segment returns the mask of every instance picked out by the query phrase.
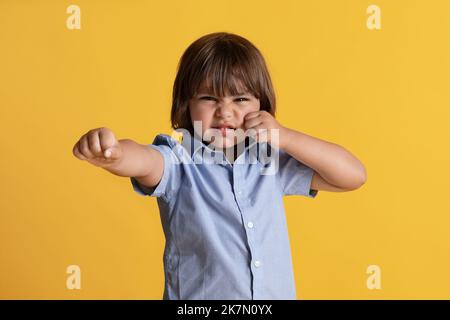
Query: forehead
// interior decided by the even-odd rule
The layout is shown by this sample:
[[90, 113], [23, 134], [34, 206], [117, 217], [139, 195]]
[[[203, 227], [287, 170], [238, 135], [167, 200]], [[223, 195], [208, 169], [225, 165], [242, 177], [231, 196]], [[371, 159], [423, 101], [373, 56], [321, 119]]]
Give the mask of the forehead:
[[[232, 94], [230, 93], [235, 93], [236, 95], [251, 94], [242, 81], [238, 80], [233, 80], [233, 84], [234, 90], [230, 90], [230, 89], [226, 84], [224, 87], [224, 92], [225, 96], [228, 96]], [[204, 81], [200, 83], [200, 84], [197, 91], [199, 93], [214, 93], [214, 88], [212, 83], [210, 82]]]

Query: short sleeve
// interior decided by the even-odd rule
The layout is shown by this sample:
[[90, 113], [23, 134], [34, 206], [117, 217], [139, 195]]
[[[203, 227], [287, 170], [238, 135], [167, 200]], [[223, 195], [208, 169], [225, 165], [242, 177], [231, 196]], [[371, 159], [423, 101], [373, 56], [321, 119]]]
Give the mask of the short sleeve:
[[314, 171], [313, 169], [309, 167], [298, 161], [287, 153], [279, 149], [279, 167], [277, 172], [282, 189], [284, 195], [301, 195], [306, 196], [314, 199], [319, 191], [311, 189], [311, 184]]
[[137, 181], [135, 177], [129, 177], [134, 191], [140, 195], [147, 196], [161, 197], [168, 199], [172, 194], [176, 193], [181, 183], [181, 167], [177, 158], [170, 145], [166, 145], [162, 144], [158, 145], [154, 143], [160, 141], [157, 136], [153, 144], [149, 144], [148, 146], [160, 152], [163, 157], [164, 164], [163, 169], [163, 174], [159, 183], [154, 187], [150, 188], [142, 185]]

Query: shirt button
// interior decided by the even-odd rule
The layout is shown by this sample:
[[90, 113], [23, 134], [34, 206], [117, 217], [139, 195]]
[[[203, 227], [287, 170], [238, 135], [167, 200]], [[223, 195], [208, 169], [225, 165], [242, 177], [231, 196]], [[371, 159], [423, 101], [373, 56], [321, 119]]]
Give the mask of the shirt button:
[[261, 266], [261, 262], [258, 260], [257, 259], [254, 263], [255, 267], [257, 267], [257, 268]]
[[247, 226], [249, 227], [247, 228], [253, 228], [254, 224], [252, 222], [248, 222]]

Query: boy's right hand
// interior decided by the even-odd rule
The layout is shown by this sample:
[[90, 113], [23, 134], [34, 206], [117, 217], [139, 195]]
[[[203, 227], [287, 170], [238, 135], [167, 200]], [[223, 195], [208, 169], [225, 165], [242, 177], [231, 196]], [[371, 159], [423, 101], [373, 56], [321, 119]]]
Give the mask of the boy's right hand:
[[84, 134], [73, 147], [73, 152], [74, 156], [81, 160], [85, 160], [96, 166], [104, 167], [117, 162], [122, 158], [122, 149], [120, 144], [111, 130], [103, 127], [101, 128], [93, 129]]

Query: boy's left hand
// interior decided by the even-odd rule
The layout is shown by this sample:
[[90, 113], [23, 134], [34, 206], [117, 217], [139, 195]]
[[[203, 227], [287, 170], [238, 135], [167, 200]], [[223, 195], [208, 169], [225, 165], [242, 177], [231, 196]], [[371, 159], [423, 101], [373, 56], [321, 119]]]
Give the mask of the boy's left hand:
[[[275, 147], [279, 147], [283, 132], [286, 128], [279, 124], [279, 123], [269, 112], [265, 111], [257, 111], [248, 113], [244, 118], [244, 127], [249, 136], [253, 136], [258, 142], [267, 142]], [[279, 141], [271, 141], [274, 139]]]

